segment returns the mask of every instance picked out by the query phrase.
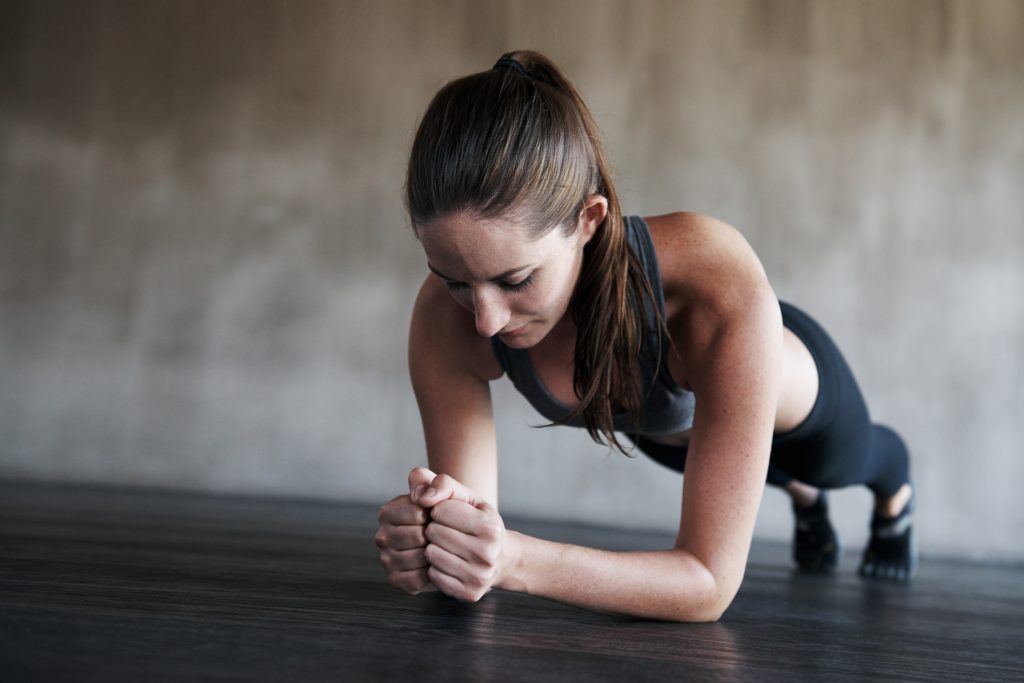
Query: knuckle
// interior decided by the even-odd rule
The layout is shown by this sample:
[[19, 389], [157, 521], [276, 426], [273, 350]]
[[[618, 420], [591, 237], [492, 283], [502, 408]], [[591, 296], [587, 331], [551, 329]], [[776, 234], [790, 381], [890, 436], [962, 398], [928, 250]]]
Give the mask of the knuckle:
[[393, 510], [396, 504], [403, 496], [396, 496], [386, 502], [379, 508], [378, 515], [378, 522], [383, 523], [389, 520], [393, 513]]
[[491, 584], [494, 574], [493, 568], [487, 567], [482, 567], [477, 570], [474, 576], [473, 584], [476, 589], [485, 591]]
[[483, 535], [492, 539], [497, 538], [503, 530], [503, 525], [499, 520], [489, 516], [483, 523]]
[[494, 568], [497, 554], [493, 548], [487, 547], [477, 553], [477, 558], [480, 564], [488, 569]]

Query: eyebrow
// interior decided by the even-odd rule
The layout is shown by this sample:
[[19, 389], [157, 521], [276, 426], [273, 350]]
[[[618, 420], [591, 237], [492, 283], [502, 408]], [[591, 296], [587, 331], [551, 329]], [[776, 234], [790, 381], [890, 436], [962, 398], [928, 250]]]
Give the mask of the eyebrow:
[[[496, 282], [503, 280], [508, 277], [531, 267], [530, 265], [524, 265], [507, 271], [494, 277], [489, 279], [489, 281]], [[436, 269], [433, 265], [428, 262], [427, 265], [432, 272], [443, 279], [451, 281], [457, 281], [457, 279], [447, 276]]]

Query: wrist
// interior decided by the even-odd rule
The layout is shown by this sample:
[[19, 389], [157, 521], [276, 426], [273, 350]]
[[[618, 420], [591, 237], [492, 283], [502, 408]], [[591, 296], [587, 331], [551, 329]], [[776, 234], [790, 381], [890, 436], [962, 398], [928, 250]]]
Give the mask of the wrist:
[[524, 535], [507, 529], [502, 549], [501, 572], [499, 578], [495, 583], [495, 587], [505, 590], [521, 592], [527, 592], [523, 574]]

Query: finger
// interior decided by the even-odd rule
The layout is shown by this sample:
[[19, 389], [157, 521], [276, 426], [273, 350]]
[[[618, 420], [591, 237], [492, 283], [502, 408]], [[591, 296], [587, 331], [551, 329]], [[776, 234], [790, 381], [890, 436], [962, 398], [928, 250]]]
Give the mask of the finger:
[[490, 566], [495, 562], [497, 546], [493, 543], [480, 538], [440, 524], [431, 522], [426, 528], [424, 534], [428, 541], [427, 547], [435, 545], [471, 564], [486, 566]]
[[408, 525], [404, 526], [382, 525], [375, 538], [376, 545], [382, 549], [387, 548], [395, 550], [407, 550], [427, 545], [424, 533], [425, 525]]
[[442, 592], [447, 595], [462, 600], [466, 600], [466, 596], [468, 592], [465, 586], [457, 579], [432, 566], [427, 568], [426, 573], [428, 580]]
[[414, 503], [421, 493], [429, 486], [431, 482], [437, 475], [429, 469], [424, 467], [416, 467], [411, 470], [408, 476], [409, 493]]
[[429, 561], [426, 558], [425, 551], [425, 547], [402, 551], [387, 549], [381, 552], [381, 563], [385, 570], [401, 572], [423, 568], [429, 565]]
[[468, 584], [473, 576], [473, 569], [465, 559], [439, 545], [431, 543], [424, 550], [424, 559], [429, 565], [438, 569], [445, 574], [460, 581], [464, 585]]
[[388, 523], [395, 525], [421, 525], [429, 521], [429, 513], [421, 506], [414, 503], [408, 495], [403, 494], [394, 498], [383, 505], [380, 510], [377, 520], [382, 524]]
[[431, 507], [442, 501], [451, 499], [463, 501], [471, 505], [475, 505], [482, 500], [476, 493], [447, 474], [439, 474], [431, 481], [429, 486], [422, 494], [415, 497], [415, 502], [425, 507]]
[[437, 586], [431, 581], [428, 574], [429, 566], [414, 570], [402, 572], [389, 573], [389, 583], [393, 586], [413, 595], [438, 590]]
[[432, 507], [428, 513], [432, 522], [437, 522], [449, 527], [474, 535], [482, 535], [485, 530], [490, 530], [500, 518], [492, 507], [484, 503], [474, 506], [458, 500], [443, 501]]

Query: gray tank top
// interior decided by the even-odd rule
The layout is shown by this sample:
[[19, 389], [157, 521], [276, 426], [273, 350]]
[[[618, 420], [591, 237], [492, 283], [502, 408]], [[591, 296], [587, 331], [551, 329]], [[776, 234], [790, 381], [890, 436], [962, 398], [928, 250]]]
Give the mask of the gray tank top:
[[[614, 430], [630, 434], [666, 435], [681, 432], [692, 427], [695, 399], [694, 394], [678, 386], [670, 375], [667, 362], [668, 344], [662, 344], [660, 365], [656, 361], [659, 352], [657, 335], [655, 331], [653, 311], [648, 309], [648, 332], [645, 336], [640, 361], [641, 376], [646, 397], [643, 422], [639, 429], [631, 423], [626, 413], [614, 414]], [[497, 359], [517, 390], [546, 418], [554, 423], [572, 412], [550, 394], [540, 380], [526, 350], [509, 348], [496, 336], [491, 338], [492, 348]], [[628, 243], [636, 254], [652, 287], [660, 311], [664, 316], [664, 298], [659, 270], [649, 228], [640, 216], [624, 216], [624, 222]], [[584, 420], [579, 416], [567, 426], [585, 427]]]

